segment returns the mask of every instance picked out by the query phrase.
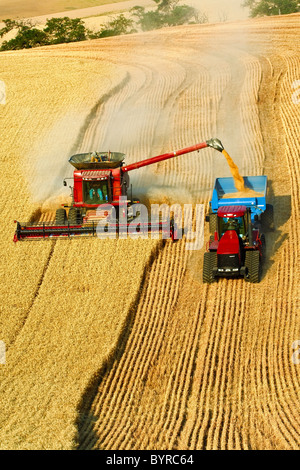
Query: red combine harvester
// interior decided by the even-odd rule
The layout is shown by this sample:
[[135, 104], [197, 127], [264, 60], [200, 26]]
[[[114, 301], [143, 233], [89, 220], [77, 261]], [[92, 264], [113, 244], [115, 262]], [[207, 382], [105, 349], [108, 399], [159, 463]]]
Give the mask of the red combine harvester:
[[[74, 155], [68, 160], [75, 168], [73, 177], [75, 182], [72, 188], [72, 202], [70, 206], [63, 206], [56, 211], [56, 219], [54, 223], [29, 223], [23, 224], [15, 220], [17, 226], [14, 237], [14, 241], [29, 239], [44, 239], [61, 237], [92, 236], [97, 236], [97, 224], [100, 218], [109, 216], [105, 208], [102, 215], [98, 207], [108, 204], [115, 209], [116, 230], [127, 229], [119, 224], [120, 197], [125, 198], [129, 215], [133, 205], [137, 203], [128, 192], [130, 186], [129, 175], [130, 171], [170, 159], [178, 156], [210, 147], [222, 152], [223, 147], [219, 139], [210, 139], [210, 140], [176, 151], [160, 155], [127, 165], [124, 162], [125, 154], [117, 152], [93, 152]], [[171, 222], [170, 228], [170, 237], [174, 240], [174, 226]], [[160, 232], [167, 228], [160, 222], [157, 228]], [[147, 222], [147, 230], [154, 229], [151, 223]], [[124, 226], [129, 225], [131, 220], [127, 220]], [[63, 185], [67, 185], [66, 180]]]

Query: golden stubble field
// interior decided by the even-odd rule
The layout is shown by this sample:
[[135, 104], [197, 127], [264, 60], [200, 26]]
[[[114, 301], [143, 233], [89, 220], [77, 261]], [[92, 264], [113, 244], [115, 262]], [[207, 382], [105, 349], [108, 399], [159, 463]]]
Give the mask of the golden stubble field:
[[[299, 211], [299, 105], [292, 100], [294, 82], [299, 79], [299, 14], [234, 23], [172, 28], [151, 33], [0, 54], [0, 79], [6, 83], [7, 103], [0, 106], [2, 187], [1, 192], [1, 303], [0, 338], [7, 345], [6, 365], [0, 365], [0, 448], [7, 449], [299, 449], [299, 390], [300, 366], [292, 361], [292, 343], [300, 338], [299, 313], [298, 231]], [[63, 198], [62, 178], [71, 174], [67, 162], [70, 154], [94, 149], [126, 152], [128, 163], [215, 137], [219, 137], [243, 175], [267, 174], [270, 181], [270, 199], [275, 209], [276, 231], [267, 237], [268, 257], [261, 284], [251, 285], [239, 280], [220, 279], [214, 286], [201, 284], [203, 250], [189, 252], [184, 241], [163, 244], [154, 240], [59, 240], [52, 242], [13, 243], [14, 220], [27, 221], [39, 206], [48, 207], [54, 197]], [[132, 181], [137, 192], [154, 199], [208, 204], [214, 177], [230, 174], [224, 157], [209, 149], [132, 173]]]

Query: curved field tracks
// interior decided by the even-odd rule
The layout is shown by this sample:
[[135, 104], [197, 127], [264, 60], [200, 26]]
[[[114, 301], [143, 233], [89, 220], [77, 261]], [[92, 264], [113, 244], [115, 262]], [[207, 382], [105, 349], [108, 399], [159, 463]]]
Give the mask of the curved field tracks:
[[[10, 94], [2, 123], [6, 137], [0, 154], [6, 177], [2, 191], [1, 252], [6, 265], [3, 269], [1, 338], [7, 343], [7, 364], [1, 367], [0, 448], [159, 449], [299, 449], [300, 435], [300, 367], [293, 344], [300, 339], [299, 304], [299, 113], [299, 14], [237, 23], [172, 28], [149, 33], [0, 55], [0, 68]], [[29, 218], [40, 207], [45, 219], [64, 197], [57, 182], [71, 170], [65, 164], [70, 153], [106, 148], [127, 153], [129, 162], [219, 136], [243, 175], [267, 174], [270, 182], [270, 199], [274, 206], [276, 231], [267, 235], [267, 260], [260, 285], [251, 285], [241, 280], [221, 280], [210, 286], [201, 283], [203, 250], [187, 251], [185, 239], [174, 244], [150, 240], [78, 240], [11, 244], [13, 227], [7, 227], [8, 220]], [[148, 201], [208, 204], [214, 177], [230, 175], [224, 156], [208, 149], [132, 173], [133, 188]], [[12, 200], [10, 190], [18, 177], [19, 193]], [[20, 84], [13, 81], [15, 74], [23, 75]]]

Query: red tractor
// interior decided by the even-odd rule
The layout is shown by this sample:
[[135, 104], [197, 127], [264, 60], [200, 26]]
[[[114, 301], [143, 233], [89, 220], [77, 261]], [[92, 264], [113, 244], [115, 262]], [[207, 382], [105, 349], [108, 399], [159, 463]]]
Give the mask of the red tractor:
[[249, 195], [239, 195], [234, 185], [233, 178], [216, 178], [212, 199], [210, 203], [210, 212], [206, 218], [210, 227], [210, 238], [207, 251], [204, 255], [203, 268], [203, 283], [212, 283], [219, 277], [243, 277], [247, 282], [258, 283], [261, 279], [262, 265], [265, 258], [266, 244], [264, 232], [273, 230], [273, 206], [266, 204], [267, 176], [251, 176], [244, 178], [245, 188], [251, 189]]

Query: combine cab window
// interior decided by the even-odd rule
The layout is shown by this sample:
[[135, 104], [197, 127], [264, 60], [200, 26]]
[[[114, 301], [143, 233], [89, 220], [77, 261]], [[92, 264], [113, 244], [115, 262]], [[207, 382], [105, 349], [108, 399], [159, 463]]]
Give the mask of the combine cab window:
[[240, 236], [244, 236], [245, 234], [244, 218], [242, 217], [237, 217], [233, 218], [223, 217], [225, 218], [220, 218], [220, 232], [222, 236], [228, 229], [229, 225], [233, 223], [237, 232]]
[[105, 179], [104, 181], [84, 181], [83, 186], [84, 202], [87, 204], [93, 204], [98, 205], [103, 204], [108, 202], [109, 191], [108, 190], [108, 183]]

